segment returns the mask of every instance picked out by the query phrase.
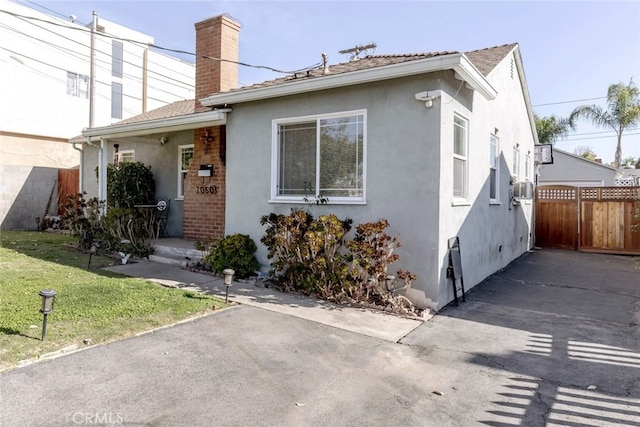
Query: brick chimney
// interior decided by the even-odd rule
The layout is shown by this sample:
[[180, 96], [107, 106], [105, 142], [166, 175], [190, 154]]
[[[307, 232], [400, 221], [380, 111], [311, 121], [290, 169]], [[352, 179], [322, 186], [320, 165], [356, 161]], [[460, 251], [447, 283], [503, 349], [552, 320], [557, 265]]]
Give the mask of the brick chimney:
[[[196, 111], [205, 111], [209, 109], [201, 106], [199, 100], [215, 93], [237, 88], [238, 84], [238, 53], [240, 24], [227, 15], [220, 15], [195, 24], [196, 38], [196, 70], [195, 83]], [[214, 59], [202, 58], [206, 56]]]

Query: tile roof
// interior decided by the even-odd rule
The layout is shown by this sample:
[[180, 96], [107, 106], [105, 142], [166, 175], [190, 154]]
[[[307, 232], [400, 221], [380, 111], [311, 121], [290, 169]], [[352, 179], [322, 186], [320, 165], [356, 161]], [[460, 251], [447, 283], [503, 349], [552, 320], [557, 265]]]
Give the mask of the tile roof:
[[[379, 67], [459, 53], [455, 51], [443, 51], [439, 52], [386, 55], [369, 55], [360, 59], [329, 66], [329, 75], [335, 75]], [[514, 43], [467, 52], [464, 54], [482, 74], [486, 77], [505, 56], [518, 45]], [[175, 102], [119, 122], [114, 125], [122, 125], [191, 114], [195, 113], [195, 100], [184, 100]], [[283, 77], [230, 90], [229, 92], [235, 92], [270, 87], [298, 80], [321, 78], [325, 75], [322, 69], [317, 69], [296, 73]]]
[[195, 111], [195, 99], [178, 101], [166, 105], [115, 123], [114, 125], [122, 125], [160, 119], [164, 119], [177, 116], [193, 114]]
[[497, 65], [503, 59], [517, 46], [517, 43], [513, 43], [474, 51], [466, 52], [465, 55], [482, 74], [486, 77]]

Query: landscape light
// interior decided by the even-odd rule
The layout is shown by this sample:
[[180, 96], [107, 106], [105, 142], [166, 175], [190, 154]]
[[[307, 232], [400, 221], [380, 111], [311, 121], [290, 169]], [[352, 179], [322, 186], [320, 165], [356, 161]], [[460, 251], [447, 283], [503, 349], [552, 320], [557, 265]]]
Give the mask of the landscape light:
[[226, 292], [225, 303], [229, 304], [228, 303], [228, 300], [229, 288], [232, 284], [234, 278], [235, 272], [233, 269], [225, 269], [224, 271], [223, 269], [224, 279], [224, 283], [226, 287]]
[[43, 315], [43, 323], [41, 340], [44, 341], [46, 336], [47, 317], [49, 313], [53, 312], [54, 301], [57, 293], [55, 290], [49, 289], [44, 289], [38, 292], [42, 299], [42, 303], [40, 311]]

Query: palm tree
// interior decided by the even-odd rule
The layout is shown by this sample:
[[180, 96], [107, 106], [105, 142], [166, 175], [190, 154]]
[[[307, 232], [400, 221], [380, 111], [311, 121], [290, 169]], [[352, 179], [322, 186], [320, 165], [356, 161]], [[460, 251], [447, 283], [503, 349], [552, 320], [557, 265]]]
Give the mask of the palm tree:
[[554, 144], [558, 138], [565, 137], [569, 131], [575, 129], [575, 125], [571, 119], [561, 118], [554, 115], [547, 117], [541, 117], [535, 114], [534, 113], [535, 124], [538, 135], [539, 142], [542, 144]]
[[570, 116], [570, 121], [579, 118], [584, 118], [589, 120], [595, 125], [601, 127], [610, 127], [616, 132], [617, 138], [617, 144], [614, 162], [616, 168], [620, 168], [622, 159], [621, 139], [624, 130], [640, 123], [640, 92], [631, 79], [628, 85], [621, 83], [609, 85], [607, 96], [607, 111], [597, 105], [586, 105], [580, 106], [573, 110]]

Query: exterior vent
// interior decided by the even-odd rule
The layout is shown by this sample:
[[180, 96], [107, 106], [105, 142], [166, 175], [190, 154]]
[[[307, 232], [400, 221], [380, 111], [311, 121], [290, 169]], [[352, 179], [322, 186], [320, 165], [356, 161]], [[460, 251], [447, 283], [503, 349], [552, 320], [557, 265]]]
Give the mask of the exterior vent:
[[521, 181], [515, 183], [513, 191], [513, 197], [517, 199], [533, 199], [533, 183], [529, 181]]

